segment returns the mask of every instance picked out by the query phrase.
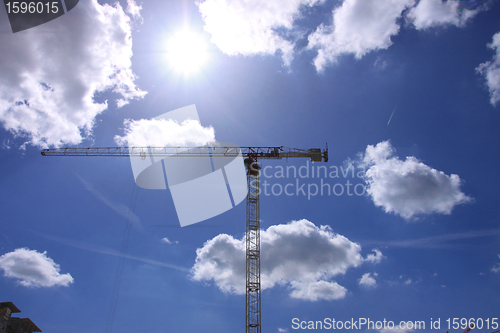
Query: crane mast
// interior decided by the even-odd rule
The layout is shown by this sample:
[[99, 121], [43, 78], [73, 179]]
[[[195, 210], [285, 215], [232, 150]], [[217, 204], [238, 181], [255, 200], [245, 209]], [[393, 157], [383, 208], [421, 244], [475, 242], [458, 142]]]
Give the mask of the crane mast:
[[248, 157], [245, 162], [248, 164], [247, 171], [247, 183], [248, 187], [246, 213], [246, 333], [261, 333], [261, 295], [260, 252], [260, 199], [259, 168], [257, 162]]
[[236, 157], [241, 153], [244, 158], [247, 171], [247, 183], [248, 187], [246, 213], [246, 333], [261, 333], [261, 285], [260, 262], [260, 198], [259, 159], [308, 158], [314, 162], [328, 161], [328, 148], [322, 151], [316, 148], [306, 150], [282, 147], [240, 147], [239, 151], [236, 147], [217, 147], [217, 151], [212, 151], [205, 147], [102, 147], [80, 148], [63, 148], [45, 149], [40, 153], [44, 156], [116, 156], [120, 157], [137, 156], [144, 159], [148, 156], [167, 157], [206, 157], [209, 153], [211, 156]]

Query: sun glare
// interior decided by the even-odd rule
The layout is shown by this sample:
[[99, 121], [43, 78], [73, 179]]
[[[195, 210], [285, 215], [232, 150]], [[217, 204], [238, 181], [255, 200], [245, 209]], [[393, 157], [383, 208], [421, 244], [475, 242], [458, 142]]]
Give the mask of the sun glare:
[[200, 70], [206, 62], [208, 57], [207, 44], [203, 37], [199, 34], [198, 34], [186, 30], [175, 33], [167, 42], [167, 60], [170, 67], [176, 71], [186, 74], [192, 74]]

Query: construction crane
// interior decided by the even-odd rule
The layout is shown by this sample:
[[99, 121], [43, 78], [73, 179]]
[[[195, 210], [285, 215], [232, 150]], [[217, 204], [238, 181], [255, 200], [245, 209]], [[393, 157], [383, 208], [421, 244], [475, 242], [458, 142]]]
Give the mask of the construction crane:
[[[313, 162], [328, 162], [328, 147], [323, 150], [316, 148], [306, 150], [293, 148], [277, 147], [243, 147], [239, 149], [235, 147], [221, 147], [217, 146], [217, 150], [209, 152], [212, 157], [237, 157], [240, 153], [245, 158], [244, 162], [247, 170], [247, 183], [248, 187], [246, 210], [246, 333], [261, 333], [261, 285], [260, 262], [260, 193], [259, 167], [258, 159], [308, 158]], [[104, 147], [100, 148], [63, 148], [45, 149], [40, 153], [44, 156], [137, 156], [144, 159], [148, 156], [163, 157], [206, 157], [208, 153], [206, 147]]]

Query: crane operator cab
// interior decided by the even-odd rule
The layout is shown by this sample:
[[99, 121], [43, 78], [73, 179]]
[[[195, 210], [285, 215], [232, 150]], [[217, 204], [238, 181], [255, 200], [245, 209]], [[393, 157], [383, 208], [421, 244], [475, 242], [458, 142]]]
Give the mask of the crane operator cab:
[[323, 156], [321, 150], [322, 149], [315, 148], [311, 148], [313, 149], [308, 149], [308, 153], [310, 154], [310, 158], [312, 162], [320, 162], [323, 160]]
[[259, 175], [259, 171], [261, 168], [257, 161], [250, 157], [247, 157], [244, 161], [245, 167], [247, 171], [247, 175], [257, 176]]
[[327, 148], [322, 151], [323, 150], [316, 148], [308, 149], [308, 151], [310, 158], [312, 162], [322, 162], [320, 161], [328, 162], [328, 146], [325, 147]]

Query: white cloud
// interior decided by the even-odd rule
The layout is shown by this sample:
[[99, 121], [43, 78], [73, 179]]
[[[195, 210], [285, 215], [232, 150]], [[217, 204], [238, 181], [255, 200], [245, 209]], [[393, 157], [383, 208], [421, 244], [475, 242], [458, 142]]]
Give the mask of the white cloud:
[[237, 0], [207, 0], [196, 2], [205, 23], [204, 29], [212, 35], [211, 41], [224, 53], [230, 55], [247, 55], [266, 54], [272, 55], [281, 50], [284, 63], [288, 66], [293, 58], [294, 42], [288, 40], [279, 34], [275, 29], [283, 29], [290, 32], [293, 27], [293, 20], [300, 16], [301, 6], [311, 6], [324, 2], [324, 0], [283, 0], [275, 1], [259, 0], [255, 1]]
[[[500, 263], [497, 263], [492, 267], [491, 271], [493, 271], [495, 273], [499, 273], [500, 271]], [[500, 254], [498, 254], [499, 259], [500, 258]]]
[[164, 243], [169, 244], [178, 244], [178, 241], [172, 241], [167, 238], [167, 237], [163, 237], [161, 241]]
[[356, 58], [360, 58], [366, 54], [374, 50], [385, 49], [392, 45], [391, 36], [397, 35], [400, 27], [397, 21], [404, 10], [414, 4], [414, 0], [380, 0], [376, 1], [354, 0], [345, 0], [340, 7], [333, 10], [333, 25], [329, 26], [322, 24], [308, 37], [309, 41], [308, 48], [318, 48], [318, 54], [314, 61], [317, 71], [322, 71], [326, 65], [336, 62], [337, 58], [342, 54], [354, 54]]
[[385, 258], [381, 252], [381, 251], [377, 249], [373, 249], [372, 251], [376, 253], [374, 254], [368, 254], [365, 260], [365, 261], [375, 263], [375, 264], [380, 263], [383, 258]]
[[407, 285], [408, 285], [412, 283], [412, 279], [410, 278], [409, 278], [403, 282]]
[[495, 51], [495, 55], [494, 55], [492, 60], [481, 64], [476, 68], [476, 71], [481, 74], [485, 77], [490, 94], [490, 102], [494, 107], [500, 100], [500, 31], [493, 36], [493, 42], [487, 45], [487, 46]]
[[454, 25], [458, 27], [463, 27], [467, 21], [476, 15], [481, 9], [468, 9], [463, 7], [458, 0], [448, 0], [444, 1], [440, 0], [420, 0], [417, 6], [414, 7], [408, 12], [407, 17], [414, 25], [418, 30], [444, 25]]
[[9, 150], [11, 147], [11, 143], [9, 139], [4, 139], [2, 142], [2, 149]]
[[[344, 54], [353, 54], [358, 60], [369, 52], [387, 48], [392, 45], [391, 38], [399, 33], [401, 23], [405, 18], [419, 30], [442, 25], [453, 25], [462, 27], [479, 12], [487, 9], [487, 5], [465, 4], [458, 0], [379, 0], [375, 1], [355, 0], [341, 0], [332, 13], [332, 23], [322, 23], [308, 37], [308, 49], [317, 49], [318, 53], [314, 60], [314, 65], [319, 73], [327, 66], [336, 62], [338, 57]], [[299, 26], [296, 19], [302, 17], [305, 8], [323, 4], [326, 0], [278, 0], [274, 1], [258, 0], [254, 1], [238, 0], [198, 0], [197, 4], [205, 24], [204, 29], [212, 35], [211, 41], [225, 54], [249, 56], [259, 54], [272, 55], [281, 50], [284, 63], [289, 66], [294, 56], [297, 41], [308, 33], [306, 29]], [[379, 65], [383, 67], [387, 64], [383, 62]]]
[[74, 281], [69, 273], [64, 274], [60, 274], [60, 267], [51, 258], [47, 257], [46, 252], [40, 253], [35, 250], [30, 250], [26, 248], [20, 248], [0, 256], [0, 268], [4, 270], [4, 276], [21, 280], [19, 284], [29, 287], [50, 287], [58, 285], [63, 286], [67, 286]]
[[146, 93], [137, 88], [134, 82], [136, 78], [131, 69], [132, 46], [130, 20], [118, 3], [113, 7], [106, 4], [100, 5], [96, 0], [80, 1], [78, 6], [66, 15], [25, 32], [13, 34], [1, 34], [2, 56], [0, 60], [0, 121], [5, 129], [17, 136], [25, 138], [27, 143], [41, 147], [58, 146], [65, 144], [78, 144], [91, 133], [96, 116], [108, 107], [107, 101], [99, 103], [94, 100], [94, 96], [98, 93], [111, 90], [119, 95], [117, 103], [121, 107], [134, 98], [142, 98]]
[[324, 300], [333, 300], [340, 299], [344, 298], [347, 293], [347, 289], [335, 282], [332, 282], [321, 280], [313, 282], [305, 282], [293, 281], [289, 284], [291, 284], [292, 291], [289, 295], [293, 298], [311, 301]]
[[150, 119], [132, 120], [126, 119], [124, 123], [126, 136], [115, 136], [115, 141], [120, 145], [125, 145], [139, 147], [143, 147], [152, 146], [156, 147], [175, 146], [201, 146], [215, 141], [215, 136], [213, 127], [204, 127], [196, 120], [186, 120], [180, 124], [174, 120], [156, 119]]
[[[336, 275], [343, 274], [350, 268], [360, 266], [364, 261], [360, 245], [352, 242], [342, 235], [336, 234], [327, 226], [317, 227], [311, 222], [304, 219], [286, 224], [275, 225], [261, 231], [261, 282], [263, 290], [279, 285], [289, 285], [291, 291], [290, 296], [294, 298], [315, 301], [320, 299], [331, 300], [345, 297], [347, 290], [335, 282], [329, 280]], [[238, 240], [227, 234], [221, 234], [207, 241], [202, 248], [198, 249], [196, 261], [191, 271], [192, 278], [197, 281], [208, 280], [213, 280], [221, 291], [239, 294], [245, 294], [245, 239]]]
[[361, 279], [359, 279], [359, 285], [365, 286], [368, 287], [376, 287], [377, 285], [375, 278], [371, 277], [371, 273], [366, 273], [362, 275]]
[[403, 161], [396, 157], [392, 157], [394, 150], [389, 141], [379, 142], [376, 146], [368, 145], [364, 154], [362, 164], [366, 167], [365, 180], [367, 184], [367, 191], [376, 206], [382, 207], [388, 213], [395, 213], [407, 219], [419, 214], [427, 214], [434, 213], [451, 214], [452, 209], [457, 205], [471, 201], [470, 197], [466, 196], [460, 189], [461, 181], [458, 175], [454, 174], [449, 176], [424, 164], [414, 157], [408, 157]]
[[140, 11], [142, 10], [142, 6], [136, 4], [135, 0], [127, 0], [127, 5], [126, 12], [132, 16], [133, 18], [137, 19], [141, 18]]

